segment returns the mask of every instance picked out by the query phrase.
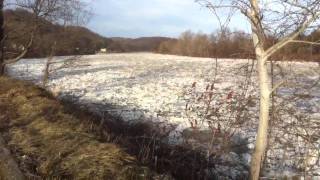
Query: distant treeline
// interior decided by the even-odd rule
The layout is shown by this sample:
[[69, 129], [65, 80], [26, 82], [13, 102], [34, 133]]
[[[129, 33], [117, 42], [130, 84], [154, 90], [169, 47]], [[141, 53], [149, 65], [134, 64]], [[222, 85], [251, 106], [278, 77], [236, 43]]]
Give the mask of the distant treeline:
[[[50, 53], [55, 42], [55, 56], [72, 55], [93, 54], [106, 47], [108, 52], [156, 52], [166, 54], [171, 54], [188, 56], [203, 57], [234, 58], [254, 58], [254, 52], [251, 37], [250, 35], [240, 31], [231, 32], [229, 29], [223, 33], [219, 32], [215, 32], [211, 34], [195, 33], [189, 31], [183, 32], [178, 39], [162, 37], [145, 37], [133, 39], [131, 38], [107, 38], [95, 33], [84, 27], [76, 26], [64, 26], [57, 24], [53, 24], [44, 19], [40, 19], [41, 23], [36, 33], [33, 44], [25, 57], [47, 57]], [[21, 51], [28, 42], [29, 35], [32, 30], [34, 17], [32, 13], [22, 9], [8, 10], [4, 11], [5, 19], [5, 29], [7, 36], [5, 40], [5, 47], [7, 52], [13, 57]], [[319, 61], [320, 57], [320, 45], [301, 44], [291, 44], [276, 54], [273, 58], [278, 60], [287, 59], [295, 59], [314, 60]], [[307, 35], [300, 35], [300, 39], [309, 41], [320, 40], [320, 31], [315, 31]], [[271, 37], [267, 37], [267, 42], [266, 46], [276, 43], [278, 39]]]
[[113, 41], [108, 44], [107, 43], [107, 47], [110, 51], [115, 52], [156, 52], [161, 43], [173, 40], [175, 39], [164, 37], [148, 37], [134, 38], [136, 39], [130, 38], [123, 38], [117, 37], [119, 38], [109, 38]]
[[[165, 54], [171, 54], [187, 56], [202, 57], [232, 58], [255, 58], [253, 43], [250, 35], [241, 31], [232, 32], [228, 30], [223, 33], [219, 32], [215, 32], [210, 35], [201, 33], [194, 33], [190, 31], [187, 31], [181, 34], [181, 36], [176, 40], [171, 40], [163, 42], [160, 45], [157, 52]], [[290, 60], [301, 60], [301, 59], [309, 61], [320, 61], [320, 46], [300, 43], [296, 44], [291, 44], [279, 51], [272, 59], [277, 60], [289, 59]], [[320, 40], [320, 31], [315, 31], [307, 35], [302, 35], [298, 38], [301, 40], [306, 40], [311, 41]], [[266, 38], [266, 47], [267, 47], [277, 42], [277, 39], [270, 36]]]

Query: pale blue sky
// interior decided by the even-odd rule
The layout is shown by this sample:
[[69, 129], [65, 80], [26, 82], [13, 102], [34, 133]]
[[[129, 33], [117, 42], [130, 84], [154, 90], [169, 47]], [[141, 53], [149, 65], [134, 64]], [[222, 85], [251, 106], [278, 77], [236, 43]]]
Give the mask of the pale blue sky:
[[[209, 10], [201, 6], [193, 0], [94, 0], [92, 7], [94, 15], [87, 27], [100, 34], [109, 37], [132, 37], [155, 36], [159, 36], [178, 37], [183, 31], [190, 30], [197, 32], [209, 33], [217, 29], [218, 23], [215, 17], [209, 11]], [[249, 31], [248, 25], [244, 19], [238, 15], [235, 15], [231, 24], [231, 29], [239, 29]]]

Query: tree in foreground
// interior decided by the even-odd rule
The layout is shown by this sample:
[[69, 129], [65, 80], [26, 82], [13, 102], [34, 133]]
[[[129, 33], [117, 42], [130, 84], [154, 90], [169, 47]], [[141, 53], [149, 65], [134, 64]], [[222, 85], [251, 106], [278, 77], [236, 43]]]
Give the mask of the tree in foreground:
[[[272, 88], [270, 84], [270, 77], [268, 73], [267, 61], [268, 61], [287, 45], [295, 43], [302, 44], [318, 44], [319, 40], [309, 41], [301, 40], [299, 37], [319, 27], [318, 25], [320, 16], [320, 1], [316, 0], [273, 0], [275, 1], [264, 0], [196, 0], [201, 4], [210, 9], [220, 22], [221, 27], [224, 27], [229, 24], [231, 17], [238, 13], [243, 15], [251, 25], [251, 32], [256, 59], [258, 63], [257, 68], [259, 80], [260, 98], [259, 123], [255, 147], [251, 161], [250, 174], [250, 178], [255, 180], [259, 179], [260, 171], [264, 158], [267, 146], [269, 121], [270, 97], [273, 91], [282, 84], [281, 82]], [[267, 42], [267, 37], [269, 36], [276, 37], [276, 41], [270, 45]]]

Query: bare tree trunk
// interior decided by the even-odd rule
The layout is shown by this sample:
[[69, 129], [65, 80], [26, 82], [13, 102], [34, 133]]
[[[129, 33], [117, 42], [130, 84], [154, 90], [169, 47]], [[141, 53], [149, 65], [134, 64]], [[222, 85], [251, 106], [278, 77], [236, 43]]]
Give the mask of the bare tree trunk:
[[256, 56], [258, 63], [257, 65], [259, 81], [260, 99], [259, 122], [258, 132], [257, 134], [255, 148], [252, 157], [251, 161], [250, 174], [250, 180], [258, 180], [260, 175], [260, 171], [264, 158], [268, 140], [269, 113], [270, 101], [270, 91], [269, 78], [267, 66], [267, 61], [268, 57], [265, 54], [264, 47], [265, 39], [264, 32], [262, 27], [261, 20], [259, 5], [259, 0], [251, 0], [252, 11], [251, 12], [252, 22], [251, 22], [253, 41], [255, 49]]
[[253, 155], [252, 154], [251, 164], [250, 175], [250, 179], [254, 180], [258, 180], [259, 178], [260, 173], [260, 169], [264, 160], [265, 151], [267, 146], [269, 115], [270, 98], [269, 81], [269, 76], [267, 70], [267, 66], [266, 62], [262, 59], [258, 59], [258, 70], [260, 93], [260, 105], [259, 124], [258, 133], [256, 139], [256, 143]]
[[51, 52], [46, 63], [45, 69], [44, 72], [43, 80], [42, 84], [43, 88], [45, 88], [47, 84], [50, 74], [50, 66], [52, 63], [53, 57], [55, 53], [56, 43], [55, 41], [52, 47]]
[[46, 63], [43, 77], [42, 86], [44, 88], [46, 87], [49, 77], [50, 72], [50, 68], [51, 62], [53, 57], [51, 56], [50, 56], [47, 61]]
[[1, 52], [0, 57], [0, 76], [4, 75], [5, 66], [4, 61], [4, 53], [3, 55], [4, 51], [3, 52], [4, 48], [4, 17], [3, 12], [4, 0], [0, 0], [0, 12], [1, 10], [0, 15], [0, 54]]

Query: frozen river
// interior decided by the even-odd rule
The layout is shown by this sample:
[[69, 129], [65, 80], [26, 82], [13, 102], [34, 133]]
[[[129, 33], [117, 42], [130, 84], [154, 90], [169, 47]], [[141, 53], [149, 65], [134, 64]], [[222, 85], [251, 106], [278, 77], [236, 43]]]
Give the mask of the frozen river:
[[[251, 105], [247, 108], [248, 114], [246, 121], [242, 122], [240, 126], [232, 127], [235, 133], [248, 141], [248, 149], [252, 150], [257, 126], [258, 102], [258, 92], [256, 72], [251, 70], [255, 65], [252, 60], [198, 58], [146, 53], [130, 53], [126, 54], [115, 54], [83, 56], [76, 60], [71, 61], [66, 57], [60, 57], [55, 59], [50, 71], [50, 77], [46, 88], [60, 97], [72, 97], [74, 101], [101, 115], [106, 112], [120, 116], [127, 121], [145, 120], [155, 122], [163, 122], [176, 125], [175, 136], [196, 123], [201, 128], [208, 127], [208, 122], [203, 120], [201, 114], [186, 112], [187, 103], [193, 103], [200, 108], [204, 105], [197, 105], [198, 101], [191, 101], [198, 94], [203, 93], [208, 85], [214, 84], [214, 97], [212, 101], [215, 106], [226, 108], [223, 103], [218, 103], [222, 97], [228, 97], [231, 93], [240, 96], [245, 85], [246, 91], [243, 98], [252, 98]], [[320, 67], [318, 63], [299, 63], [281, 62], [274, 65], [275, 84], [283, 81], [284, 85], [279, 88], [275, 99], [277, 118], [271, 137], [266, 169], [266, 174], [297, 173], [307, 173], [315, 176], [320, 174], [319, 152], [320, 146], [320, 85], [319, 81]], [[8, 67], [8, 73], [14, 77], [29, 80], [41, 85], [46, 59], [26, 59]], [[234, 161], [240, 161], [247, 165], [250, 160], [249, 152], [236, 153], [236, 157], [233, 156], [234, 152], [229, 152]], [[231, 129], [228, 125], [221, 122], [222, 128]], [[220, 110], [227, 117], [229, 110]], [[305, 137], [313, 139], [306, 143]], [[292, 141], [289, 146], [288, 141]]]

